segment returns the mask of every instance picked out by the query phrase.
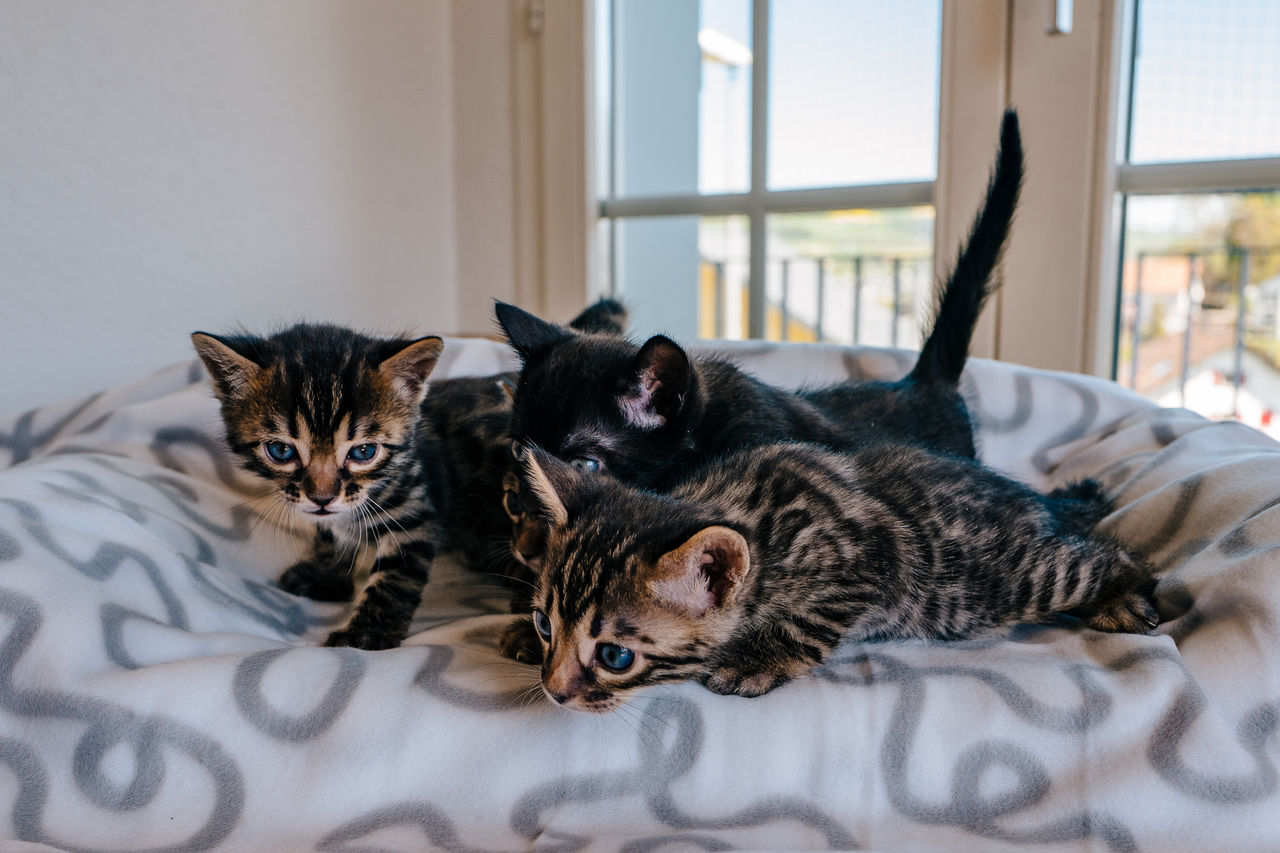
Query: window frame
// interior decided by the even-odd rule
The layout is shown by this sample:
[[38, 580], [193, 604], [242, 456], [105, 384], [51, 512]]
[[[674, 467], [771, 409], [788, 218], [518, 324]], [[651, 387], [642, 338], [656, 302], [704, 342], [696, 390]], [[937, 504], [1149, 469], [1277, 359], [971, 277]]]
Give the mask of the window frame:
[[[1275, 160], [1128, 165], [1123, 159], [1127, 128], [1119, 106], [1128, 99], [1135, 0], [1074, 0], [1070, 34], [1056, 34], [1046, 25], [1044, 4], [999, 0], [943, 0], [936, 180], [912, 188], [860, 187], [832, 196], [824, 190], [786, 190], [701, 197], [669, 212], [750, 215], [750, 204], [785, 211], [932, 203], [935, 212], [934, 260], [937, 277], [945, 276], [981, 202], [995, 144], [1000, 111], [1010, 102], [1019, 108], [1029, 161], [1021, 204], [1002, 267], [1002, 282], [979, 321], [970, 353], [1046, 368], [1112, 376], [1117, 347], [1125, 195], [1268, 188], [1274, 184]], [[602, 200], [596, 184], [594, 104], [594, 4], [587, 0], [524, 0], [514, 42], [517, 295], [525, 304], [549, 317], [569, 317], [606, 282], [597, 233], [602, 215], [659, 216], [658, 199]], [[762, 247], [763, 232], [753, 234], [753, 246]], [[766, 90], [753, 78], [753, 94]], [[767, 5], [752, 13], [756, 23]]]
[[[657, 195], [617, 197], [612, 194], [616, 183], [611, 173], [608, 186], [598, 193], [597, 221], [609, 220], [611, 236], [619, 219], [655, 216], [746, 216], [749, 224], [748, 293], [747, 335], [753, 339], [765, 338], [767, 221], [769, 214], [836, 210], [892, 208], [934, 204], [936, 179], [864, 185], [849, 185], [780, 190], [769, 189], [767, 181], [769, 113], [771, 16], [772, 0], [752, 0], [752, 43], [749, 190], [737, 193]], [[608, 141], [610, 159], [616, 148], [616, 119], [612, 112], [617, 101], [616, 91], [609, 96]], [[616, 12], [610, 11], [611, 40], [617, 43]], [[611, 294], [615, 286], [615, 270], [608, 275]], [[618, 256], [611, 244], [609, 264]], [[615, 69], [610, 68], [611, 82], [616, 87]], [[607, 0], [615, 10], [618, 0]]]
[[1114, 286], [1108, 378], [1119, 380], [1119, 364], [1123, 291], [1123, 268], [1128, 201], [1131, 197], [1194, 194], [1212, 194], [1242, 192], [1280, 192], [1280, 157], [1259, 157], [1222, 160], [1188, 160], [1133, 164], [1131, 158], [1135, 98], [1134, 83], [1138, 54], [1140, 0], [1122, 0], [1121, 44], [1124, 55], [1123, 70], [1117, 104], [1124, 104], [1115, 151], [1114, 204], [1118, 211], [1118, 229], [1113, 243], [1115, 258], [1109, 273]]

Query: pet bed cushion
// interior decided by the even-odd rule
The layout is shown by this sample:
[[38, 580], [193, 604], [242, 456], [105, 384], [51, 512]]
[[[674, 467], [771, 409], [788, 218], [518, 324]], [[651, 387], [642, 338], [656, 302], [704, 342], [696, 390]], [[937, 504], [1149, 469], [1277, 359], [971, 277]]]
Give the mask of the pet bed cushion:
[[[653, 689], [607, 717], [565, 711], [540, 695], [534, 670], [499, 657], [495, 637], [511, 619], [501, 581], [439, 560], [406, 645], [378, 653], [318, 647], [346, 610], [285, 595], [271, 580], [306, 548], [303, 532], [261, 499], [221, 446], [216, 404], [197, 364], [179, 365], [124, 388], [0, 421], [0, 836], [32, 843], [22, 849], [356, 851], [423, 850], [889, 849], [1268, 850], [1280, 848], [1280, 446], [1250, 428], [1160, 408], [1102, 381], [975, 360], [964, 379], [984, 460], [1043, 489], [1089, 475], [1101, 479], [1119, 505], [1102, 527], [1159, 568], [1158, 603], [1165, 623], [1151, 636], [1105, 635], [1069, 621], [1011, 630], [971, 642], [847, 644], [818, 672], [756, 700], [716, 696], [693, 683]], [[887, 350], [746, 343], [716, 347], [768, 381], [792, 386], [905, 373], [912, 356]], [[436, 377], [491, 374], [512, 366], [504, 347], [484, 340], [450, 340]]]

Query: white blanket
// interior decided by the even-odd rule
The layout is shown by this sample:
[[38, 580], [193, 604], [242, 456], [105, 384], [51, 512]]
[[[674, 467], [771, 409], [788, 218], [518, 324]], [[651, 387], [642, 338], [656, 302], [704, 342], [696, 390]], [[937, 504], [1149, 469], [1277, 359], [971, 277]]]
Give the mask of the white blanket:
[[[1085, 476], [1099, 477], [1119, 501], [1105, 527], [1159, 567], [1162, 625], [1155, 636], [1106, 636], [1069, 623], [1021, 628], [975, 642], [850, 644], [820, 671], [756, 700], [716, 696], [693, 684], [651, 690], [616, 714], [600, 717], [554, 708], [536, 689], [536, 672], [497, 655], [495, 635], [511, 619], [500, 581], [438, 562], [408, 642], [401, 649], [372, 653], [316, 647], [345, 609], [287, 596], [271, 581], [305, 546], [299, 535], [258, 516], [220, 440], [215, 402], [196, 365], [180, 365], [123, 389], [0, 423], [0, 836], [66, 850], [394, 850], [915, 849], [1184, 851], [1280, 849], [1280, 446], [1248, 428], [1154, 407], [1107, 382], [978, 361], [965, 375], [984, 460], [1041, 488]], [[911, 356], [882, 350], [743, 344], [731, 348], [742, 365], [771, 381], [789, 385], [903, 373]], [[509, 366], [503, 347], [484, 341], [451, 341], [437, 377], [494, 373]]]

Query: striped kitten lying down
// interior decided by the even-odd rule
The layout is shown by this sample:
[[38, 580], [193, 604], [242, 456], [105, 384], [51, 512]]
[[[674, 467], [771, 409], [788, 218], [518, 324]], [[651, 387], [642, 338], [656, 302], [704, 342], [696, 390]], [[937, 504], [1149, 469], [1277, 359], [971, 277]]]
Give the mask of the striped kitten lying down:
[[532, 619], [543, 644], [542, 687], [552, 700], [574, 710], [611, 711], [637, 688], [664, 682], [695, 679], [717, 693], [757, 696], [813, 669], [844, 639], [960, 639], [1003, 624], [1041, 621], [1054, 612], [1071, 612], [1097, 630], [1141, 633], [1159, 622], [1149, 597], [1155, 582], [1149, 571], [1111, 541], [1085, 534], [1084, 520], [1098, 517], [1107, 505], [1092, 480], [1047, 497], [974, 461], [890, 443], [842, 455], [802, 444], [776, 444], [723, 458], [666, 497], [638, 490], [605, 476], [585, 474], [535, 447], [520, 448], [520, 497], [547, 527]]

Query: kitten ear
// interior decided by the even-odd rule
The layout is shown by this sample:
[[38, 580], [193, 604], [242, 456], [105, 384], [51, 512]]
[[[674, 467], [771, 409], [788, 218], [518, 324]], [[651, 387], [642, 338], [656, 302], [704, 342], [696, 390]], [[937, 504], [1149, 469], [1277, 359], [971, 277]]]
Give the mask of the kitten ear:
[[585, 309], [568, 324], [570, 328], [582, 332], [604, 334], [620, 337], [624, 335], [629, 313], [625, 305], [618, 300], [607, 298], [602, 298]]
[[564, 526], [569, 521], [567, 504], [576, 490], [580, 476], [572, 467], [535, 446], [514, 442], [512, 448], [519, 474], [522, 499], [537, 517], [556, 526]]
[[534, 315], [515, 306], [497, 300], [495, 304], [495, 315], [508, 341], [523, 361], [555, 344], [572, 337], [573, 333], [562, 327], [539, 318]]
[[658, 558], [649, 589], [661, 600], [670, 605], [686, 611], [692, 616], [700, 617], [713, 608], [722, 609], [733, 603], [749, 570], [750, 558], [747, 542], [742, 535], [727, 527], [713, 526], [701, 530], [682, 545]]
[[654, 429], [671, 424], [682, 411], [696, 380], [689, 357], [679, 345], [663, 335], [655, 335], [644, 344], [633, 362], [634, 385], [621, 396], [618, 401], [624, 416], [630, 425], [643, 429]]
[[442, 339], [434, 335], [415, 340], [381, 362], [378, 367], [379, 372], [390, 381], [393, 391], [416, 404], [421, 402], [426, 392], [426, 381], [437, 363], [444, 346]]
[[212, 378], [215, 392], [220, 399], [238, 396], [246, 390], [262, 370], [261, 366], [232, 347], [226, 340], [207, 333], [195, 332], [191, 336], [194, 347]]

